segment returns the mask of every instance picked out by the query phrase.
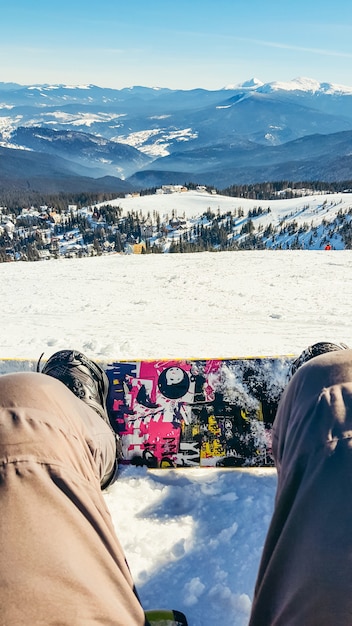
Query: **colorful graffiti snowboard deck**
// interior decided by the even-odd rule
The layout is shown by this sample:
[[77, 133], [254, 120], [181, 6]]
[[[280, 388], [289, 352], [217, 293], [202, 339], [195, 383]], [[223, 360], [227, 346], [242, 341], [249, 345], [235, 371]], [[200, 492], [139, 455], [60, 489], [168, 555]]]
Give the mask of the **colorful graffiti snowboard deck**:
[[193, 359], [187, 360], [124, 361], [109, 364], [106, 369], [110, 384], [108, 407], [111, 422], [115, 430], [121, 437], [124, 456], [124, 462], [156, 468], [208, 466], [227, 467], [251, 467], [272, 466], [271, 443], [271, 430], [279, 399], [288, 380], [288, 373], [294, 356], [269, 357], [204, 360]]
[[[288, 375], [294, 356], [278, 356], [223, 359], [207, 359], [99, 362], [106, 370], [110, 384], [108, 407], [111, 424], [121, 437], [124, 457], [123, 463], [148, 466], [154, 468], [210, 466], [221, 467], [253, 467], [272, 466], [271, 443], [271, 430], [280, 397], [288, 381]], [[33, 360], [19, 359], [0, 359], [0, 374], [18, 371], [35, 371], [37, 362]]]

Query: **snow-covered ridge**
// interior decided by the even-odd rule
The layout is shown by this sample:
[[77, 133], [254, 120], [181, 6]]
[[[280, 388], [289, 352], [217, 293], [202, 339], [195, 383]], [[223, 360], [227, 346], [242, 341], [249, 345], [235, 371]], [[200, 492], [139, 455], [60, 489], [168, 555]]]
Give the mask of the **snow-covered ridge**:
[[227, 90], [236, 90], [247, 89], [251, 91], [257, 91], [263, 93], [269, 93], [277, 91], [289, 91], [287, 92], [297, 91], [315, 94], [319, 93], [330, 94], [352, 94], [352, 87], [326, 82], [320, 82], [314, 79], [303, 77], [298, 77], [290, 81], [277, 81], [265, 83], [256, 78], [251, 79], [243, 83], [235, 85], [229, 85], [224, 88]]
[[[240, 90], [259, 91], [263, 93], [267, 93], [280, 90], [287, 91], [299, 91], [312, 93], [341, 94], [352, 94], [352, 86], [328, 82], [319, 82], [318, 80], [308, 77], [297, 77], [293, 79], [285, 81], [271, 81], [265, 83], [256, 77], [253, 77], [241, 83], [229, 83], [221, 89], [228, 91], [236, 91]], [[24, 85], [17, 84], [19, 89], [27, 89], [31, 91], [46, 92], [52, 92], [62, 90], [103, 90], [106, 88], [92, 84], [79, 84], [75, 85], [65, 84], [46, 84]], [[150, 90], [155, 92], [176, 91], [166, 87], [144, 86], [131, 86], [120, 89], [107, 88], [108, 91], [117, 92], [122, 91], [132, 93], [141, 90]], [[0, 82], [0, 88], [6, 88], [6, 83]], [[192, 90], [178, 90], [181, 91], [193, 91]]]
[[352, 94], [352, 87], [345, 86], [337, 84], [323, 82], [322, 84], [317, 81], [312, 79], [301, 77], [303, 78], [297, 78], [289, 82], [275, 82], [264, 85], [260, 88], [260, 91], [265, 92], [276, 91], [280, 90], [287, 91], [299, 91], [313, 93], [323, 93], [331, 95], [335, 93], [342, 94]]
[[225, 90], [249, 89], [256, 89], [264, 85], [264, 83], [258, 79], [254, 77], [254, 78], [248, 80], [242, 83], [238, 84], [230, 84], [224, 87]]
[[47, 84], [46, 84], [42, 85], [33, 85], [26, 87], [30, 90], [45, 91], [51, 91], [59, 89], [77, 89], [88, 90], [95, 87], [95, 86], [91, 84], [79, 85], [56, 84], [51, 85]]

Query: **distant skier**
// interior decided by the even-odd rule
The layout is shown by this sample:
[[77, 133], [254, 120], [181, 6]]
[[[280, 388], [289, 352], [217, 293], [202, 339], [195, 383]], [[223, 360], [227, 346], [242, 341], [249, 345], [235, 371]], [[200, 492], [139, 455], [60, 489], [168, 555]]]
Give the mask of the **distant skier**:
[[329, 243], [328, 242], [325, 246], [325, 250], [331, 250], [332, 248], [331, 244]]
[[249, 626], [346, 626], [351, 624], [352, 608], [352, 500], [351, 496], [352, 474], [352, 351], [343, 344], [338, 345], [323, 342], [306, 349], [296, 362], [292, 378], [282, 396], [273, 429], [273, 452], [278, 473], [278, 480], [275, 507], [265, 544], [256, 584]]
[[78, 626], [110, 624], [116, 626], [142, 626], [146, 624], [145, 615], [135, 592], [132, 578], [101, 491], [116, 479], [118, 444], [106, 412], [108, 379], [100, 367], [77, 351], [62, 351], [53, 355], [44, 366], [43, 373], [19, 373], [0, 376], [0, 589], [1, 623], [7, 626], [60, 624], [64, 626]]

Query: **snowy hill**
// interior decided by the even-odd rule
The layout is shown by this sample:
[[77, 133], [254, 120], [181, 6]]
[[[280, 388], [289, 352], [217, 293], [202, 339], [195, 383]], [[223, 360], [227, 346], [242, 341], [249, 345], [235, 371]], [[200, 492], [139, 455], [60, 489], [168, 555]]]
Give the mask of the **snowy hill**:
[[[167, 229], [160, 233], [154, 227], [154, 232], [149, 239], [149, 246], [157, 245], [164, 251], [169, 251], [171, 244], [183, 244], [183, 251], [193, 252], [201, 243], [198, 230], [203, 228], [204, 240], [209, 242], [208, 249], [249, 249], [253, 248], [282, 249], [324, 249], [329, 242], [335, 249], [351, 248], [352, 244], [350, 223], [352, 218], [352, 193], [326, 194], [314, 194], [305, 189], [303, 197], [293, 197], [289, 199], [282, 199], [266, 200], [254, 200], [224, 196], [200, 191], [158, 194], [120, 199], [108, 203], [114, 206], [120, 206], [126, 214], [139, 213], [151, 223], [156, 225], [158, 216]], [[294, 190], [286, 190], [282, 195], [290, 193], [295, 194]]]
[[[11, 260], [34, 260], [122, 253], [184, 253], [209, 251], [274, 250], [323, 250], [327, 247], [337, 250], [352, 249], [352, 192], [340, 193], [314, 193], [308, 189], [286, 189], [281, 192], [272, 192], [276, 199], [266, 200], [255, 200], [221, 195], [208, 192], [202, 188], [190, 191], [168, 187], [162, 193], [140, 196], [133, 195], [82, 208], [72, 205], [58, 211], [48, 206], [13, 211], [0, 207], [0, 262]], [[292, 197], [280, 199], [280, 195]]]

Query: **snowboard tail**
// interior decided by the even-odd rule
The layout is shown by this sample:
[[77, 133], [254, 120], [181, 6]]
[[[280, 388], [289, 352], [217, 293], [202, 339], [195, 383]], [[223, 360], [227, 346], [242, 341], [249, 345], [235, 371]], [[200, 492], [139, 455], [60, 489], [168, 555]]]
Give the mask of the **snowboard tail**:
[[188, 623], [185, 614], [179, 611], [175, 610], [166, 610], [162, 609], [160, 610], [151, 610], [145, 611], [145, 615], [149, 626], [188, 626]]

